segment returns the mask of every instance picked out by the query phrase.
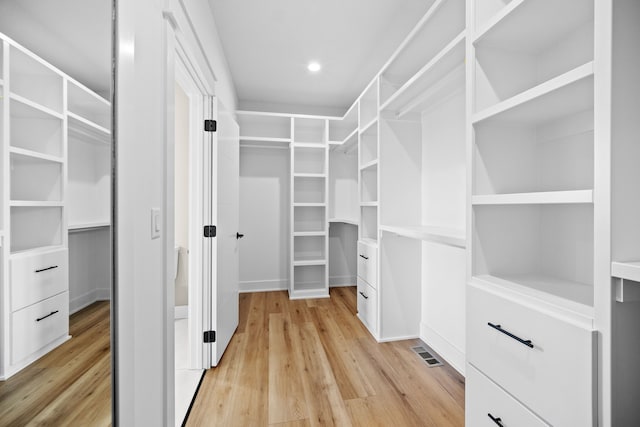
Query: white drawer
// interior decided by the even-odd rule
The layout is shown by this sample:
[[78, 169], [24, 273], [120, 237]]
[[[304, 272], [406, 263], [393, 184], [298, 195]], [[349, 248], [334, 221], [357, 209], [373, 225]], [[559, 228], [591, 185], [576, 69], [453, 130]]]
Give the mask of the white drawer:
[[68, 249], [58, 249], [52, 251], [36, 253], [12, 258], [10, 262], [11, 306], [12, 311], [16, 311], [27, 306], [68, 290]]
[[377, 288], [377, 247], [362, 242], [358, 242], [358, 259], [357, 274], [375, 289]]
[[375, 289], [359, 277], [357, 279], [357, 305], [359, 317], [375, 337], [377, 334], [377, 293]]
[[[579, 327], [528, 306], [506, 299], [472, 284], [468, 286], [467, 359], [473, 365], [547, 422], [556, 426], [590, 426], [594, 424], [595, 350], [596, 336], [594, 331]], [[516, 337], [525, 341], [530, 340], [530, 346], [518, 341]]]
[[495, 427], [501, 424], [505, 427], [515, 426], [520, 427], [540, 427], [548, 425], [490, 380], [470, 365], [467, 364], [465, 383], [465, 414], [467, 427]]
[[68, 291], [13, 313], [11, 317], [11, 346], [12, 364], [18, 363], [26, 357], [44, 347], [55, 340], [68, 335], [69, 313], [69, 300]]

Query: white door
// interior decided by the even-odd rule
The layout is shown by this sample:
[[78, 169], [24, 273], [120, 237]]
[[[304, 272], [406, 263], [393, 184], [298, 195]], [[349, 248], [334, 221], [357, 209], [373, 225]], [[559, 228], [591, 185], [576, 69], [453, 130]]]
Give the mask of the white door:
[[238, 246], [239, 190], [239, 128], [231, 113], [218, 103], [215, 98], [211, 98], [212, 117], [217, 117], [216, 132], [212, 132], [211, 171], [211, 224], [216, 226], [216, 236], [212, 239], [211, 258], [211, 331], [215, 331], [215, 340], [211, 345], [210, 354], [211, 366], [217, 366], [238, 325], [239, 311], [239, 270]]

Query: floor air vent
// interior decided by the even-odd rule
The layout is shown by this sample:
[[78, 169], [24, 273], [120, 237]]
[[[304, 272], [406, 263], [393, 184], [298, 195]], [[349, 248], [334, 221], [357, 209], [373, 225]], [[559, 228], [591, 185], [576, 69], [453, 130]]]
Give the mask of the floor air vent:
[[439, 360], [435, 356], [431, 354], [429, 350], [423, 346], [412, 347], [412, 350], [430, 367], [442, 366], [444, 364]]

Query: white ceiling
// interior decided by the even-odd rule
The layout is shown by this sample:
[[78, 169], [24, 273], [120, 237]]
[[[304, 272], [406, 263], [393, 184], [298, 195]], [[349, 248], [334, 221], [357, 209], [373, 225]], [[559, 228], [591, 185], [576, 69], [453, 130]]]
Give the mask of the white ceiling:
[[26, 47], [64, 72], [104, 96], [109, 95], [111, 82], [111, 0], [0, 0], [0, 31]]
[[[422, 0], [209, 0], [239, 98], [240, 108], [259, 108], [283, 111], [296, 105], [298, 112], [324, 112], [334, 110], [344, 113], [426, 11], [429, 2]], [[324, 68], [317, 74], [308, 73], [306, 67], [310, 60], [318, 60]]]

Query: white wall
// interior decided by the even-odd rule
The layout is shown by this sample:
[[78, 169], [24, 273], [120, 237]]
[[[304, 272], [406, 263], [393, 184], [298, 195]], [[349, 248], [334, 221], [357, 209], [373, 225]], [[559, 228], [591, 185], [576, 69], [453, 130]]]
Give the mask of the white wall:
[[354, 225], [341, 223], [331, 223], [329, 227], [329, 237], [328, 241], [329, 247], [329, 286], [356, 286], [357, 264], [357, 249], [358, 227]]
[[70, 314], [75, 312], [98, 300], [109, 300], [111, 291], [111, 240], [109, 228], [101, 228], [79, 232], [70, 233], [68, 242], [69, 246], [69, 304]]
[[290, 159], [289, 150], [241, 147], [240, 152], [240, 216], [239, 229], [246, 236], [239, 241], [240, 251], [240, 292], [272, 290], [284, 290], [288, 289], [289, 255], [289, 179]]
[[[116, 75], [117, 133], [116, 166], [117, 170], [116, 223], [117, 242], [116, 343], [114, 350], [116, 360], [116, 423], [121, 426], [166, 426], [174, 423], [173, 330], [174, 298], [171, 260], [173, 256], [173, 127], [174, 57], [165, 55], [166, 44], [173, 53], [173, 25], [180, 36], [184, 49], [196, 58], [208, 87], [215, 88], [220, 99], [233, 110], [236, 104], [236, 96], [215, 29], [212, 13], [206, 0], [141, 0], [133, 2], [120, 0], [117, 4], [117, 71]], [[151, 239], [151, 208], [161, 208], [161, 238]]]
[[188, 305], [188, 277], [189, 215], [189, 98], [178, 84], [175, 84], [175, 174], [174, 178], [175, 187], [174, 191], [175, 245], [179, 247], [179, 259], [177, 276], [175, 280], [175, 306], [181, 306]]

